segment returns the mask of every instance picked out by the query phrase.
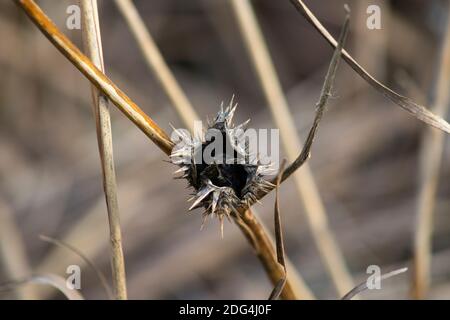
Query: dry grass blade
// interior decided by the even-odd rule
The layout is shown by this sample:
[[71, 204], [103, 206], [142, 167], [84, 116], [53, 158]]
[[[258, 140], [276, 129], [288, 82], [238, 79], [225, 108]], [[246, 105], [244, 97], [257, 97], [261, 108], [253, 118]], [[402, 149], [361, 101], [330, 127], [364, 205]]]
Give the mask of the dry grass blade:
[[[103, 178], [103, 185], [107, 207], [110, 234], [111, 252], [112, 257], [111, 261], [115, 298], [122, 300], [127, 298], [125, 267], [122, 245], [122, 238], [120, 224], [120, 216], [118, 204], [116, 180], [113, 152], [111, 122], [107, 97], [92, 85], [93, 108], [96, 121], [97, 135]], [[101, 36], [99, 23], [97, 1], [95, 0], [81, 0], [81, 5], [83, 20], [83, 26], [82, 31], [85, 50], [96, 67], [104, 73], [105, 71], [104, 67]]]
[[276, 300], [280, 295], [285, 285], [287, 277], [287, 271], [285, 259], [285, 255], [284, 244], [279, 204], [279, 188], [281, 181], [283, 171], [284, 173], [285, 162], [284, 160], [280, 167], [280, 169], [276, 181], [276, 191], [274, 211], [274, 219], [275, 235], [277, 256], [277, 260], [279, 264], [283, 267], [284, 271], [284, 275], [278, 282], [274, 288], [268, 300]]
[[167, 65], [154, 40], [145, 25], [139, 13], [131, 0], [114, 0], [117, 5], [136, 41], [147, 64], [159, 81], [183, 122], [192, 133], [194, 126], [194, 121], [199, 118], [190, 102]]
[[[261, 30], [251, 4], [248, 0], [232, 0], [231, 4], [238, 21], [243, 38], [264, 93], [276, 125], [280, 130], [280, 135], [288, 160], [293, 162], [297, 159], [298, 153], [302, 149], [299, 136], [280, 83]], [[343, 295], [354, 286], [340, 250], [329, 227], [326, 212], [309, 166], [304, 165], [302, 169], [297, 171], [294, 176], [294, 181], [305, 209], [305, 213], [315, 241], [328, 272], [339, 294]]]
[[[410, 99], [399, 94], [382, 84], [371, 75], [361, 66], [358, 63], [347, 51], [343, 50], [342, 53], [343, 59], [364, 79], [373, 87], [382, 94], [401, 107], [418, 119], [432, 126], [448, 133], [450, 133], [450, 124], [442, 118], [429, 110], [427, 108], [416, 103]], [[291, 2], [296, 8], [333, 47], [337, 47], [337, 42], [319, 21], [304, 3], [302, 0], [290, 0]]]
[[99, 268], [85, 255], [78, 249], [69, 244], [57, 239], [52, 238], [44, 235], [40, 235], [40, 239], [47, 242], [70, 251], [74, 253], [80, 257], [95, 273], [104, 289], [109, 299], [115, 299], [112, 291], [105, 276]]
[[67, 299], [72, 300], [84, 300], [84, 298], [79, 291], [75, 289], [71, 289], [67, 286], [66, 279], [60, 276], [53, 274], [46, 274], [44, 275], [34, 275], [25, 279], [9, 281], [9, 282], [0, 285], [0, 291], [7, 291], [13, 289], [18, 286], [28, 283], [32, 283], [39, 284], [48, 285], [53, 287], [60, 291]]
[[[53, 45], [103, 93], [140, 129], [166, 154], [170, 154], [173, 144], [166, 133], [149, 117], [123, 92], [108, 78], [97, 68], [93, 64], [90, 59], [83, 55], [77, 47], [55, 26], [34, 1], [30, 0], [14, 0], [26, 13]], [[283, 270], [277, 261], [272, 242], [267, 232], [254, 214], [249, 210], [242, 210], [241, 212], [245, 226], [240, 228], [257, 251], [257, 255], [264, 267], [272, 282], [278, 281], [283, 274]], [[301, 277], [291, 272], [290, 276], [287, 280], [286, 285], [281, 295], [285, 299], [296, 299], [300, 298], [309, 299], [313, 299], [313, 295], [306, 286]], [[252, 243], [252, 239], [256, 239], [256, 243]]]
[[[265, 269], [267, 274], [274, 285], [278, 283], [281, 278], [285, 276], [285, 271], [278, 261], [272, 240], [267, 230], [257, 217], [251, 210], [247, 210], [239, 213], [243, 223], [236, 221], [238, 226], [247, 238], [249, 242], [253, 247], [257, 255]], [[298, 272], [296, 272], [294, 267], [286, 259], [286, 263], [291, 271], [287, 277], [286, 283], [280, 295], [281, 298], [285, 300], [296, 300], [300, 299], [305, 300], [311, 300], [315, 299], [314, 295]]]
[[91, 60], [82, 53], [56, 26], [45, 14], [35, 2], [31, 0], [14, 0], [25, 12], [41, 31], [64, 56], [71, 61], [71, 63], [85, 75], [88, 80], [96, 86], [101, 92], [105, 94], [114, 105], [121, 111], [140, 129], [166, 154], [170, 154], [173, 144], [165, 132], [147, 115], [121, 90], [93, 64]]
[[312, 125], [303, 148], [300, 154], [297, 158], [284, 172], [282, 178], [282, 182], [286, 179], [294, 172], [303, 165], [305, 161], [309, 158], [313, 141], [319, 125], [325, 111], [326, 106], [330, 96], [331, 96], [334, 82], [340, 59], [341, 61], [342, 51], [348, 34], [349, 26], [349, 10], [346, 6], [347, 15], [344, 22], [338, 42], [338, 44], [333, 54], [325, 79], [320, 97], [316, 107], [316, 114]]
[[[444, 136], [442, 132], [426, 128], [422, 141], [420, 155], [420, 181], [417, 207], [416, 226], [414, 237], [414, 270], [412, 292], [412, 296], [417, 299], [425, 299], [429, 288], [430, 278], [430, 270], [432, 250], [431, 240], [433, 231], [433, 216], [436, 204], [436, 196], [439, 179], [439, 173], [441, 165], [444, 145]], [[443, 117], [447, 114], [450, 101], [449, 89], [450, 83], [450, 10], [447, 19], [447, 27], [443, 41], [437, 70], [439, 70], [437, 75], [433, 107], [433, 111], [438, 115]]]
[[[344, 296], [343, 295], [342, 300], [350, 300], [358, 294], [368, 289], [368, 285], [367, 281], [364, 281], [354, 288]], [[380, 282], [387, 279], [405, 272], [409, 269], [407, 268], [402, 268], [388, 273], [381, 276], [379, 280]]]

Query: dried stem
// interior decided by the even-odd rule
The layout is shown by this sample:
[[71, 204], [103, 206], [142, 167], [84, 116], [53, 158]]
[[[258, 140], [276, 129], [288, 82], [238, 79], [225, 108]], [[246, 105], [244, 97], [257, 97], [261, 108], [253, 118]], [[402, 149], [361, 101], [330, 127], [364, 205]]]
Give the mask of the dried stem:
[[[26, 13], [42, 32], [67, 59], [85, 75], [87, 79], [91, 82], [103, 93], [139, 128], [166, 154], [170, 154], [173, 144], [166, 133], [148, 116], [123, 92], [108, 78], [84, 55], [80, 51], [51, 21], [43, 12], [35, 2], [31, 0], [14, 0]], [[283, 273], [283, 269], [277, 261], [272, 242], [266, 231], [253, 213], [249, 210], [242, 213], [242, 219], [245, 223], [245, 227], [239, 226], [249, 240], [253, 239], [257, 242], [251, 242], [257, 252], [257, 254], [273, 283], [276, 283], [281, 277]], [[281, 296], [283, 299], [296, 299], [300, 298], [311, 299], [312, 295], [304, 284], [300, 277], [295, 278], [295, 274], [291, 272]]]
[[[116, 179], [113, 152], [111, 122], [107, 97], [92, 84], [93, 109], [96, 122], [98, 146], [100, 155], [103, 178], [103, 185], [107, 207], [110, 234], [111, 254], [111, 263], [115, 298], [121, 300], [127, 299], [125, 267], [122, 245], [122, 238], [120, 224], [120, 215], [118, 205]], [[102, 44], [101, 37], [98, 14], [97, 0], [81, 0], [81, 6], [83, 18], [83, 26], [82, 30], [84, 45], [87, 54], [97, 68], [103, 72], [105, 72], [103, 60]]]
[[287, 275], [287, 271], [285, 259], [285, 255], [283, 234], [282, 227], [280, 210], [279, 205], [279, 189], [283, 172], [284, 172], [285, 160], [284, 160], [280, 167], [280, 170], [277, 176], [276, 183], [276, 191], [274, 210], [274, 223], [276, 243], [277, 259], [278, 263], [282, 266], [284, 270], [284, 274], [282, 278], [278, 281], [270, 295], [269, 300], [277, 300], [286, 283]]
[[[450, 133], [450, 124], [439, 116], [427, 109], [427, 108], [416, 103], [410, 99], [397, 93], [380, 82], [371, 75], [345, 50], [342, 50], [342, 58], [365, 80], [375, 89], [393, 102], [401, 107], [418, 119], [430, 125], [448, 133]], [[337, 42], [314, 15], [304, 3], [302, 0], [290, 0], [295, 7], [307, 20], [327, 41], [332, 47], [336, 48]]]
[[[236, 222], [238, 226], [247, 238], [254, 249], [272, 283], [276, 285], [285, 274], [284, 268], [278, 262], [273, 242], [268, 232], [260, 222], [255, 214], [254, 215], [250, 209], [239, 214], [243, 222], [243, 223]], [[286, 283], [280, 296], [283, 300], [294, 300], [301, 299], [310, 300], [314, 299], [314, 296], [304, 281], [296, 271], [294, 267], [287, 262], [287, 265], [291, 271], [287, 277]]]
[[[420, 299], [425, 299], [428, 292], [430, 281], [430, 270], [432, 250], [431, 240], [433, 231], [433, 218], [436, 202], [436, 195], [439, 179], [439, 173], [441, 165], [444, 142], [444, 133], [427, 127], [422, 138], [420, 154], [420, 166], [419, 170], [420, 174], [419, 189], [416, 217], [416, 227], [414, 237], [414, 269], [412, 293], [413, 298]], [[437, 77], [434, 97], [433, 110], [437, 115], [444, 117], [448, 111], [450, 100], [449, 90], [450, 82], [450, 10], [447, 19], [447, 27], [440, 53], [441, 57], [437, 67], [438, 73]]]
[[324, 82], [319, 100], [316, 105], [316, 114], [311, 128], [309, 132], [304, 146], [300, 154], [292, 164], [283, 172], [282, 181], [286, 179], [305, 163], [305, 161], [309, 158], [312, 144], [320, 122], [322, 118], [330, 96], [332, 95], [332, 90], [338, 66], [341, 59], [341, 55], [347, 36], [349, 28], [349, 13], [348, 11], [341, 32], [337, 46], [333, 54]]
[[[368, 289], [367, 282], [366, 280], [358, 285], [345, 295], [343, 296], [341, 300], [350, 300], [356, 296], [358, 294]], [[406, 268], [403, 268], [396, 270], [383, 275], [381, 275], [379, 280], [380, 282], [387, 279], [405, 272], [409, 269]]]
[[[280, 130], [280, 134], [285, 151], [289, 160], [295, 163], [285, 178], [306, 160], [296, 161], [298, 152], [302, 148], [296, 128], [272, 61], [254, 12], [248, 0], [232, 0], [233, 9], [238, 20], [239, 26], [256, 72], [262, 87], [272, 114], [277, 126]], [[300, 198], [304, 205], [306, 215], [316, 244], [323, 260], [337, 290], [341, 296], [354, 286], [340, 250], [329, 227], [326, 212], [309, 166], [305, 166], [294, 174], [294, 179]], [[306, 147], [311, 143], [317, 126], [315, 125], [310, 133]], [[328, 96], [324, 95], [319, 104], [327, 102]], [[326, 82], [331, 85], [334, 75]], [[317, 118], [320, 120], [322, 110]]]
[[151, 35], [147, 29], [139, 13], [131, 0], [114, 0], [118, 7], [139, 47], [148, 67], [151, 69], [165, 91], [183, 122], [192, 133], [194, 126], [194, 121], [199, 119], [192, 105], [178, 83], [168, 66]]

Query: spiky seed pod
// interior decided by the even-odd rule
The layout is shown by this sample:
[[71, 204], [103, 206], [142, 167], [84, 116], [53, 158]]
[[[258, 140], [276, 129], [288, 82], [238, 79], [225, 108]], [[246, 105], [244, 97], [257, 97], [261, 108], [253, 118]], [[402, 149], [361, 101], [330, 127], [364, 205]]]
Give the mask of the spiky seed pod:
[[[229, 105], [224, 110], [223, 105], [212, 123], [208, 123], [206, 134], [193, 138], [188, 134], [180, 130], [175, 130], [179, 141], [170, 156], [172, 162], [180, 167], [175, 173], [183, 173], [178, 178], [185, 178], [194, 191], [189, 201], [193, 201], [189, 210], [201, 207], [205, 208], [202, 226], [210, 215], [214, 215], [218, 217], [221, 223], [221, 232], [223, 236], [223, 223], [224, 217], [230, 218], [230, 216], [238, 214], [236, 209], [242, 206], [250, 206], [257, 200], [256, 195], [261, 191], [267, 191], [273, 188], [272, 184], [263, 178], [270, 172], [270, 165], [261, 165], [258, 159], [250, 154], [245, 138], [245, 130], [249, 120], [235, 127], [232, 121], [237, 105], [232, 100]], [[222, 154], [213, 154], [214, 161], [210, 163], [205, 162], [203, 156], [206, 149], [213, 143], [214, 139], [206, 139], [213, 130], [221, 135], [223, 144], [223, 151], [230, 150], [232, 152], [222, 152]], [[217, 153], [216, 149], [213, 153]]]

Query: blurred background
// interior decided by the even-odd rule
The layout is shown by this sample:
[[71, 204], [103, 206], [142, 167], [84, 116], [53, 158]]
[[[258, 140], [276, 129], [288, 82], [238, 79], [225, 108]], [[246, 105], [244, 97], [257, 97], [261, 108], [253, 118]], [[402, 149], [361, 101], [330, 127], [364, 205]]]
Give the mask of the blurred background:
[[[106, 295], [94, 273], [73, 253], [40, 240], [40, 233], [62, 240], [80, 249], [110, 278], [108, 227], [89, 83], [47, 40], [12, 1], [0, 1], [0, 283], [22, 278], [31, 273], [54, 273], [65, 277], [67, 265], [82, 265], [82, 292], [87, 299], [105, 299]], [[403, 267], [411, 267], [418, 192], [420, 143], [425, 126], [375, 91], [343, 62], [339, 69], [333, 94], [313, 148], [309, 162], [329, 219], [329, 223], [355, 283], [364, 281], [368, 265], [379, 265], [384, 272]], [[248, 243], [236, 226], [226, 221], [224, 240], [220, 236], [218, 221], [213, 220], [200, 232], [201, 210], [187, 214], [189, 193], [183, 180], [173, 180], [174, 168], [156, 146], [115, 108], [111, 107], [114, 148], [129, 297], [135, 299], [265, 299], [273, 287]], [[135, 0], [134, 2], [169, 66], [199, 114], [205, 119], [216, 114], [221, 101], [228, 101], [234, 93], [239, 104], [236, 118], [238, 123], [251, 118], [250, 126], [256, 128], [276, 128], [245, 46], [229, 0]], [[306, 1], [313, 12], [335, 37], [343, 22], [343, 4], [347, 2], [352, 10], [351, 30], [346, 48], [369, 72], [394, 89], [427, 106], [431, 105], [442, 40], [445, 35], [448, 1], [401, 0], [383, 1], [354, 0], [338, 1]], [[288, 1], [252, 0], [254, 7], [300, 136], [306, 136], [314, 116], [315, 106], [332, 52], [331, 48]], [[170, 125], [185, 127], [152, 72], [148, 69], [135, 41], [113, 1], [98, 0], [106, 74], [164, 129], [170, 133]], [[282, 185], [281, 202], [287, 254], [318, 299], [335, 299], [339, 297], [321, 260], [292, 179]], [[449, 145], [446, 139], [436, 200], [432, 245], [431, 287], [427, 298], [450, 299], [450, 188]], [[382, 289], [362, 293], [364, 299], [410, 299], [412, 271], [407, 273], [383, 282]], [[78, 46], [82, 46], [80, 31], [66, 29], [66, 7], [76, 1], [37, 1], [45, 12]], [[61, 293], [36, 285], [24, 285], [17, 290], [1, 291], [0, 298], [18, 298], [61, 299]], [[255, 207], [269, 230], [273, 231], [273, 193]], [[372, 3], [381, 6], [381, 30], [368, 30], [366, 8]]]

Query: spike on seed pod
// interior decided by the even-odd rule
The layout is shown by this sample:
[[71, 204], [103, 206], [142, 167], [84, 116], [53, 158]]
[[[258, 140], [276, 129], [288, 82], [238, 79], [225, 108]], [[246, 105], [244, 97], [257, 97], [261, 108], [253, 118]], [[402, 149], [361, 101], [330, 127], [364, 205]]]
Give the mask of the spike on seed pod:
[[[237, 209], [241, 206], [247, 207], [257, 201], [256, 193], [273, 188], [272, 184], [262, 177], [270, 172], [270, 165], [261, 165], [257, 159], [253, 161], [249, 160], [254, 158], [250, 152], [245, 140], [244, 132], [249, 120], [237, 126], [233, 124], [233, 116], [237, 107], [232, 98], [230, 103], [224, 110], [222, 102], [219, 112], [213, 120], [208, 122], [208, 127], [205, 134], [201, 139], [196, 139], [179, 130], [174, 129], [176, 134], [181, 140], [174, 148], [170, 156], [171, 162], [181, 167], [174, 173], [182, 173], [181, 178], [185, 178], [188, 182], [188, 186], [194, 189], [193, 196], [187, 201], [193, 201], [189, 211], [203, 206], [206, 210], [203, 214], [202, 228], [209, 216], [218, 216], [221, 226], [221, 232], [223, 236], [223, 226], [224, 216], [230, 220], [230, 216], [237, 214]], [[223, 152], [212, 151], [214, 161], [210, 163], [206, 162], [203, 156], [205, 150], [215, 139], [207, 140], [208, 132], [214, 130], [222, 136]], [[202, 156], [199, 162], [197, 157], [199, 151]], [[232, 154], [228, 154], [230, 149]]]

